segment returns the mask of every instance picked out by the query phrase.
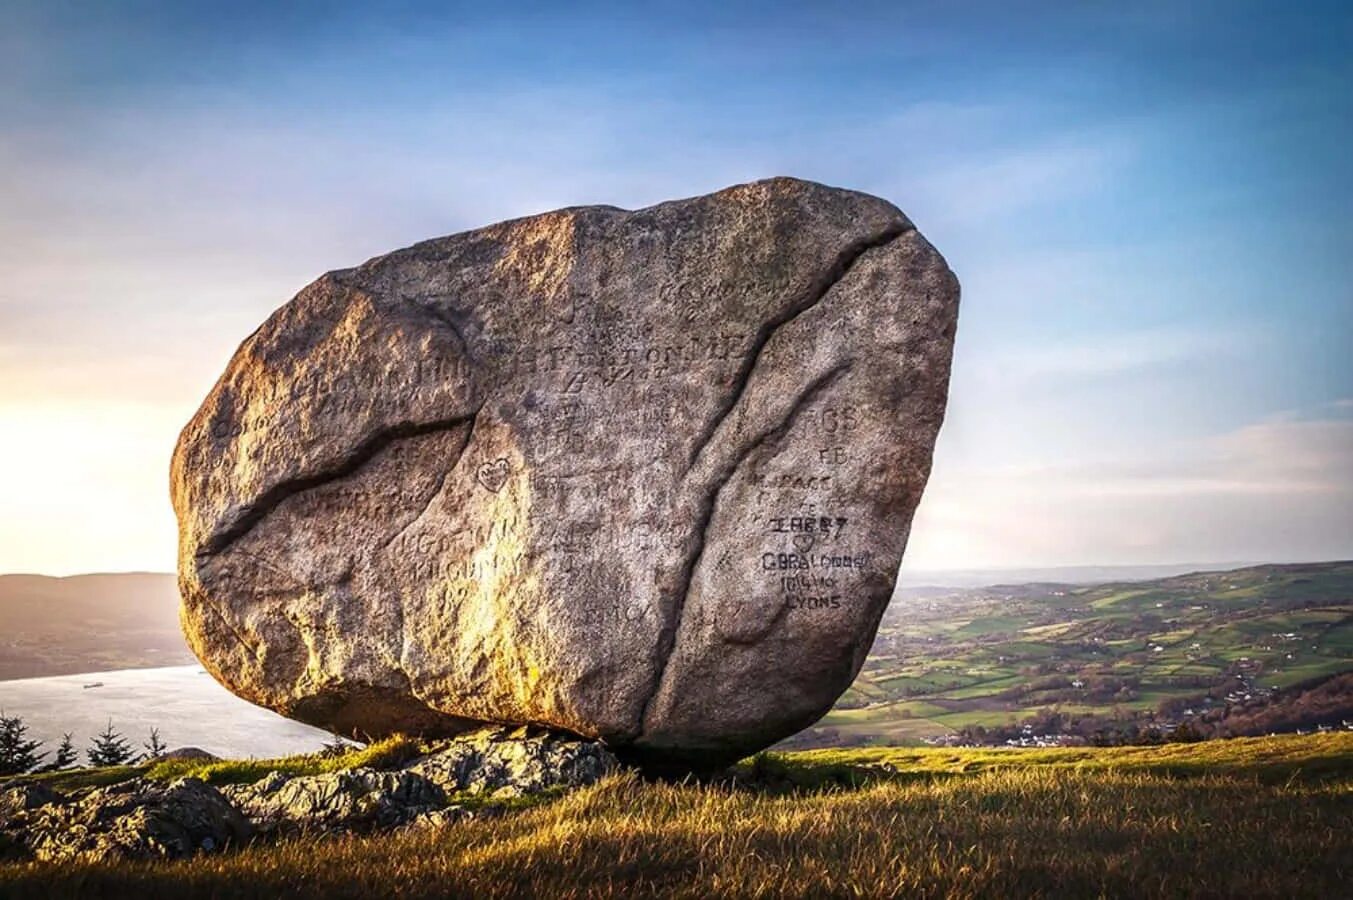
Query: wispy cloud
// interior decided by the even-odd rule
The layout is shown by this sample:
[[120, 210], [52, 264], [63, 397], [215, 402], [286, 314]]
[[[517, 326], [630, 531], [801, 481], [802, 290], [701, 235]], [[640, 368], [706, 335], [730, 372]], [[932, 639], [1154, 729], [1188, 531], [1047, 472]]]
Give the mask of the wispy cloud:
[[1247, 558], [1278, 559], [1353, 557], [1353, 420], [1341, 418], [1259, 422], [1191, 442], [1163, 439], [1153, 452], [1128, 458], [1112, 457], [1055, 465], [967, 468], [938, 466], [920, 514], [908, 560], [919, 568], [1124, 561], [1145, 562]]
[[1049, 341], [1033, 347], [1023, 346], [997, 353], [989, 360], [994, 378], [1030, 380], [1078, 378], [1129, 374], [1155, 368], [1197, 364], [1201, 360], [1223, 357], [1238, 358], [1255, 349], [1260, 340], [1256, 335], [1233, 329], [1205, 330], [1175, 328], [1081, 335], [1061, 341]]
[[1022, 212], [1075, 197], [1111, 182], [1134, 156], [1133, 142], [1121, 134], [1072, 132], [1024, 145], [998, 147], [988, 156], [948, 166], [935, 173], [927, 188], [946, 200], [949, 218], [957, 222], [973, 223], [996, 217], [1015, 217]]

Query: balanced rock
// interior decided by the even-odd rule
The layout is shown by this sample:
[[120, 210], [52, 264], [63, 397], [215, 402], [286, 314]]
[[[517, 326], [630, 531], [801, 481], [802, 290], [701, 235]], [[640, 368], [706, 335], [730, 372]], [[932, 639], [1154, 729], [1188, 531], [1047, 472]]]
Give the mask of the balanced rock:
[[655, 765], [714, 766], [771, 744], [820, 718], [857, 674], [888, 602], [944, 413], [959, 287], [941, 257], [897, 208], [875, 197], [791, 179], [774, 179], [631, 212], [609, 207], [570, 208], [430, 241], [319, 278], [247, 337], [179, 439], [172, 465], [183, 623], [192, 647], [211, 673], [239, 696], [305, 722], [345, 732], [451, 734], [487, 723], [538, 724], [600, 739], [621, 754]]

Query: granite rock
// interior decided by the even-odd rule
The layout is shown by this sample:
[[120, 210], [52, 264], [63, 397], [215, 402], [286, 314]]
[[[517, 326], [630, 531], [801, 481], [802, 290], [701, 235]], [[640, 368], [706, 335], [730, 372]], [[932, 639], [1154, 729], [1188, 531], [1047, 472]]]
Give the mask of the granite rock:
[[558, 788], [570, 788], [588, 785], [619, 769], [618, 760], [598, 742], [579, 740], [555, 733], [520, 728], [510, 731], [506, 729], [484, 729], [446, 741], [407, 766], [407, 770], [427, 778], [448, 794], [466, 793], [498, 798], [535, 794]]
[[178, 522], [183, 628], [204, 666], [237, 695], [302, 721], [344, 733], [450, 735], [488, 723], [539, 724], [602, 740], [619, 753], [656, 767], [714, 767], [766, 746], [816, 721], [856, 676], [889, 600], [945, 410], [959, 285], [939, 255], [895, 206], [867, 195], [780, 177], [635, 211], [596, 206], [567, 209], [428, 241], [319, 278], [248, 336], [181, 435], [172, 460], [171, 491]]
[[275, 771], [254, 784], [227, 787], [223, 792], [261, 834], [312, 832], [364, 831], [394, 827], [444, 807], [447, 799], [433, 782], [416, 773], [379, 771], [364, 767], [323, 774], [292, 776]]

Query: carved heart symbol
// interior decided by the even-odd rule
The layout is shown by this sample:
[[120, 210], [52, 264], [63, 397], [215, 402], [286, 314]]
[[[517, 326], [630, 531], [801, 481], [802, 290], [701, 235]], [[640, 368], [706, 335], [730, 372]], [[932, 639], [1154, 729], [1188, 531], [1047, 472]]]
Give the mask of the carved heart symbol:
[[481, 464], [476, 471], [476, 477], [480, 484], [490, 491], [496, 493], [501, 490], [507, 480], [509, 473], [509, 466], [507, 458], [499, 458], [493, 461]]
[[811, 550], [814, 544], [814, 535], [805, 533], [793, 535], [792, 542], [795, 548], [802, 553], [806, 553]]

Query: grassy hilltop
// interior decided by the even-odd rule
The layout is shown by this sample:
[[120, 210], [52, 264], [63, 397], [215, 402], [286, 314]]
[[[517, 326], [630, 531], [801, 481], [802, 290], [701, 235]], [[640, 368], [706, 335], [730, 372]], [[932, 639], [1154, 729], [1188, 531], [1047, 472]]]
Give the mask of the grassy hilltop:
[[[1353, 732], [1144, 747], [1029, 750], [866, 749], [765, 754], [742, 765], [735, 781], [697, 785], [649, 783], [628, 774], [497, 817], [468, 820], [435, 832], [298, 840], [180, 862], [51, 866], [32, 864], [0, 866], [0, 897], [347, 897], [828, 896], [1171, 896], [1324, 897], [1344, 895], [1353, 876]], [[192, 770], [213, 780], [238, 779], [242, 763]], [[335, 764], [293, 759], [293, 770]], [[180, 764], [164, 776], [188, 773], [192, 765]]]
[[0, 575], [0, 680], [60, 675], [117, 669], [190, 664], [196, 661], [183, 638], [178, 619], [178, 591], [175, 576], [161, 573], [121, 573], [56, 577], [16, 574]]
[[[577, 791], [512, 802], [441, 830], [291, 839], [178, 862], [101, 864], [0, 864], [0, 897], [470, 897], [1175, 896], [1344, 897], [1353, 878], [1353, 731], [1142, 746], [1028, 749], [923, 747], [920, 742], [981, 728], [994, 741], [1028, 721], [1152, 726], [1189, 722], [1221, 734], [1353, 714], [1353, 563], [1258, 567], [1118, 584], [1035, 584], [975, 589], [910, 589], [890, 608], [861, 676], [833, 711], [797, 741], [829, 747], [762, 754], [738, 767], [735, 777], [703, 784], [655, 784], [628, 773]], [[342, 757], [304, 756], [279, 760], [183, 761], [40, 776], [68, 794], [138, 776], [164, 780], [189, 774], [215, 784], [253, 782], [274, 769], [297, 775], [397, 762], [409, 754], [408, 740], [392, 739]]]

